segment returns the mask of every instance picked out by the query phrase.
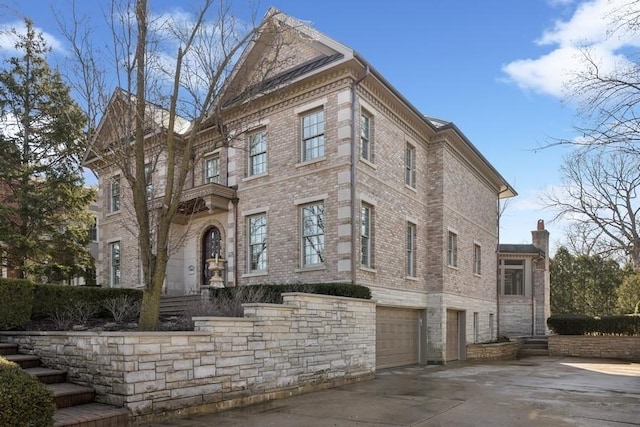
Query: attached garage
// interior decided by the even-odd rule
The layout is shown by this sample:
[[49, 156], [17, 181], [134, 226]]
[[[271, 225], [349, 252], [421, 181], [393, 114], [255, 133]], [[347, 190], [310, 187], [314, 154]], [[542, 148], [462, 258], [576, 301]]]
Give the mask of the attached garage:
[[421, 310], [402, 308], [378, 306], [376, 310], [376, 368], [380, 369], [415, 364], [419, 363], [420, 341], [420, 324]]

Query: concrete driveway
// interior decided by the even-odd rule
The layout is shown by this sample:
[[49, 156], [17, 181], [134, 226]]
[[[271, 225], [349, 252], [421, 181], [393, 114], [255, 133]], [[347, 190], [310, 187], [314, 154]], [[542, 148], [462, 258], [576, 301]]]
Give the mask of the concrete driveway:
[[625, 426], [640, 425], [640, 363], [633, 363], [595, 359], [531, 357], [514, 361], [477, 364], [462, 362], [439, 366], [417, 366], [379, 371], [374, 380], [214, 414], [193, 416], [177, 420], [167, 420], [146, 425], [167, 427], [240, 426], [288, 427], [313, 426], [503, 426]]

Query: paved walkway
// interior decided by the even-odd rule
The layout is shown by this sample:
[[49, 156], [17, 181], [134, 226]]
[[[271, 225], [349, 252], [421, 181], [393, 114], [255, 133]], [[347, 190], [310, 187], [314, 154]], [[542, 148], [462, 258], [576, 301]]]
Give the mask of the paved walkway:
[[181, 419], [161, 421], [145, 425], [169, 427], [239, 426], [284, 427], [317, 426], [347, 427], [356, 426], [569, 426], [640, 426], [640, 363], [630, 363], [592, 359], [532, 357], [515, 361], [475, 364], [463, 362], [440, 366], [419, 366], [379, 371], [376, 379], [290, 398], [213, 414], [193, 416]]

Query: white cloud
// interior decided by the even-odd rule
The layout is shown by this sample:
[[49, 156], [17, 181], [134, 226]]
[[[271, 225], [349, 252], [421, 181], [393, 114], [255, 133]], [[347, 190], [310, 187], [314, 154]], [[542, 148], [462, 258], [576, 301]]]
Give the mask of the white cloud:
[[617, 33], [612, 35], [610, 31], [614, 21], [633, 5], [627, 0], [588, 0], [578, 4], [572, 16], [566, 21], [558, 20], [534, 42], [540, 46], [550, 46], [552, 50], [536, 58], [517, 59], [503, 66], [503, 71], [511, 82], [523, 89], [551, 95], [562, 98], [565, 85], [582, 68], [582, 57], [581, 48], [587, 47], [602, 69], [606, 71], [616, 66], [623, 66], [630, 61], [620, 52], [624, 48], [640, 46], [640, 33]]
[[[0, 24], [0, 52], [2, 52], [6, 55], [11, 55], [16, 52], [15, 45], [17, 40], [14, 31], [21, 35], [26, 35], [26, 29], [24, 21], [15, 21], [6, 23]], [[46, 44], [49, 47], [55, 52], [64, 52], [63, 44], [53, 35], [38, 27], [34, 27], [35, 32], [42, 34]]]

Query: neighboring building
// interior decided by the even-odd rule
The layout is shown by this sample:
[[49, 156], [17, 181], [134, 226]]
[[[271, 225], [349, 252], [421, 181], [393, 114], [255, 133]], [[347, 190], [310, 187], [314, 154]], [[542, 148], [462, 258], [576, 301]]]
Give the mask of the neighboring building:
[[[498, 199], [516, 195], [514, 190], [453, 123], [427, 118], [413, 106], [358, 53], [295, 19], [270, 11], [265, 21], [277, 20], [285, 34], [292, 61], [270, 74], [260, 87], [260, 97], [238, 106], [251, 87], [254, 68], [268, 52], [269, 42], [251, 44], [241, 58], [227, 88], [223, 105], [227, 128], [242, 129], [229, 144], [218, 144], [214, 126], [200, 133], [197, 147], [203, 160], [194, 166], [183, 199], [186, 211], [197, 211], [193, 216], [179, 215], [173, 231], [185, 241], [169, 262], [165, 290], [166, 294], [198, 294], [208, 282], [207, 259], [216, 255], [225, 261], [223, 280], [227, 286], [288, 283], [351, 282], [370, 287], [377, 304], [377, 366], [386, 367], [417, 363], [442, 363], [465, 358], [465, 344], [496, 339], [498, 326], [497, 283]], [[84, 163], [99, 176], [100, 252], [98, 283], [104, 286], [139, 286], [142, 277], [136, 237], [131, 231], [132, 211], [128, 206], [129, 192], [118, 168], [106, 155], [88, 153]], [[149, 106], [149, 147], [160, 147], [166, 134], [165, 114], [157, 107]], [[163, 194], [161, 177], [165, 171], [161, 156], [153, 174], [153, 199]], [[131, 96], [118, 90], [107, 115], [117, 114], [119, 102], [130, 102]], [[109, 143], [108, 116], [98, 130], [98, 137], [106, 148]], [[184, 138], [188, 123], [180, 123], [175, 137]]]
[[499, 280], [500, 286], [499, 309], [500, 335], [517, 336], [544, 335], [548, 333], [546, 321], [550, 316], [549, 232], [545, 228], [544, 221], [539, 219], [536, 230], [532, 231], [532, 244], [499, 244]]

